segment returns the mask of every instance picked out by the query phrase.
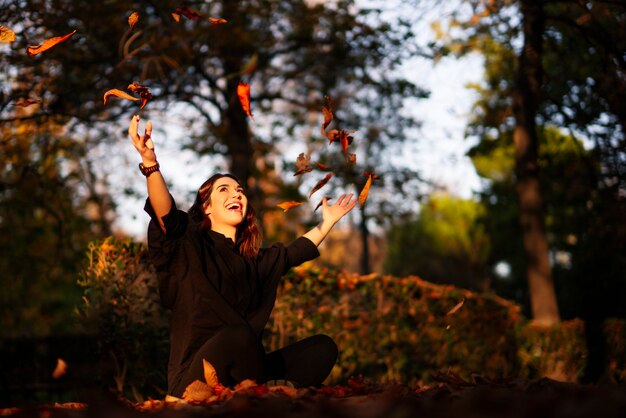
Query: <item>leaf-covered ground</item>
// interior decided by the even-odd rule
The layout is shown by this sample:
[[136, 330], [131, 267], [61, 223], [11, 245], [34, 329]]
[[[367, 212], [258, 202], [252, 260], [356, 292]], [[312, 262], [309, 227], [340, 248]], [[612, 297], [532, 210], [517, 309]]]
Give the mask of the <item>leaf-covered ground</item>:
[[490, 381], [478, 376], [469, 382], [452, 375], [438, 376], [439, 383], [430, 387], [412, 388], [405, 385], [376, 385], [357, 379], [351, 381], [349, 385], [314, 389], [283, 390], [276, 388], [269, 390], [256, 386], [241, 387], [220, 402], [193, 402], [154, 400], [136, 404], [100, 394], [91, 396], [83, 403], [58, 404], [0, 410], [0, 415], [16, 417], [129, 417], [271, 417], [276, 418], [289, 417], [315, 418], [320, 417], [425, 417], [530, 417], [534, 418], [587, 417], [623, 417], [626, 412], [626, 385], [615, 384], [582, 385], [557, 382], [546, 378], [535, 380]]

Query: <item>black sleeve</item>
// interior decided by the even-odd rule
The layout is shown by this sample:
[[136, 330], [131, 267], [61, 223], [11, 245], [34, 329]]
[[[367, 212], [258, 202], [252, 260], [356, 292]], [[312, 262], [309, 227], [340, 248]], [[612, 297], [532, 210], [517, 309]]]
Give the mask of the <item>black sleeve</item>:
[[185, 235], [189, 221], [187, 213], [177, 209], [174, 199], [170, 196], [172, 203], [171, 208], [169, 213], [162, 217], [166, 230], [166, 234], [162, 230], [150, 202], [147, 198], [144, 210], [150, 215], [151, 219], [148, 228], [148, 249], [151, 260], [156, 270], [159, 281], [159, 291], [162, 303], [166, 306], [172, 306], [176, 298], [178, 286], [175, 279], [175, 275], [170, 274], [171, 270], [171, 265], [175, 258], [180, 246], [180, 239]]
[[273, 277], [279, 277], [283, 275], [291, 268], [316, 258], [320, 255], [317, 246], [306, 237], [300, 237], [286, 247], [282, 244], [277, 244], [269, 248], [263, 249], [260, 255], [259, 262], [259, 269], [262, 279], [270, 279]]

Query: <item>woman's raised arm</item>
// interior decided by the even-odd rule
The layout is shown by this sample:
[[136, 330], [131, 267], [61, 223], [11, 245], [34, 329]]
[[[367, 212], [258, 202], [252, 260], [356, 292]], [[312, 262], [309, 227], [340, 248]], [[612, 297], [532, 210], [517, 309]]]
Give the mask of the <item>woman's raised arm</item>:
[[161, 228], [165, 233], [165, 227], [161, 218], [170, 212], [171, 206], [171, 200], [170, 195], [163, 177], [159, 170], [158, 163], [154, 149], [154, 144], [151, 138], [152, 126], [150, 121], [147, 122], [144, 136], [138, 134], [138, 127], [140, 118], [138, 115], [134, 115], [130, 122], [129, 131], [129, 135], [132, 140], [134, 146], [140, 155], [142, 160], [140, 167], [146, 176], [148, 193], [150, 202], [159, 222]]

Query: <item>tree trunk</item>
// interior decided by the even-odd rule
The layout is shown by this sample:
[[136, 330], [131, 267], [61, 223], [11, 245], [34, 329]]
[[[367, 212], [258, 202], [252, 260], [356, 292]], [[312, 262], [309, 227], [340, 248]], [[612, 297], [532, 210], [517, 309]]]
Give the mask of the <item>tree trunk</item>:
[[362, 245], [362, 249], [360, 259], [359, 267], [361, 275], [366, 275], [371, 273], [369, 243], [369, 230], [367, 226], [367, 219], [364, 212], [364, 207], [361, 211], [361, 219], [359, 225], [359, 229], [361, 240]]
[[535, 122], [541, 91], [542, 69], [542, 37], [544, 29], [544, 15], [541, 1], [531, 0], [520, 0], [523, 22], [524, 45], [519, 59], [517, 73], [517, 83], [513, 96], [513, 109], [516, 123], [514, 134], [516, 169], [516, 189], [519, 205], [519, 216], [522, 232], [530, 294], [532, 314], [534, 321], [543, 325], [551, 325], [559, 322], [559, 314], [549, 260], [549, 252], [545, 224], [543, 205], [539, 181], [538, 150], [538, 139]]

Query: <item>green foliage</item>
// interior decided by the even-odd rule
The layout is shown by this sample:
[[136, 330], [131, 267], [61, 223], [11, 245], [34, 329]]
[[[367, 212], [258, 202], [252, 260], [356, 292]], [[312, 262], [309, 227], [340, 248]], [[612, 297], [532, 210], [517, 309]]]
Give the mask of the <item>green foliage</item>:
[[481, 221], [485, 211], [483, 205], [475, 201], [458, 198], [443, 194], [433, 194], [422, 206], [419, 214], [416, 219], [394, 224], [388, 234], [388, 252], [385, 268], [387, 272], [396, 276], [415, 274], [430, 281], [440, 283], [450, 283], [467, 288], [478, 289], [488, 286], [487, 260], [491, 251], [489, 238]]
[[166, 385], [166, 374], [167, 354], [169, 349], [167, 313], [160, 303], [158, 292], [158, 285], [154, 271], [148, 260], [146, 247], [130, 240], [120, 240], [110, 237], [101, 241], [92, 242], [89, 246], [87, 266], [84, 270], [79, 284], [84, 288], [83, 304], [80, 308], [81, 319], [86, 328], [95, 328], [99, 334], [101, 355], [106, 363], [103, 379], [106, 385], [112, 385], [116, 391], [139, 401], [150, 395], [163, 396]]

